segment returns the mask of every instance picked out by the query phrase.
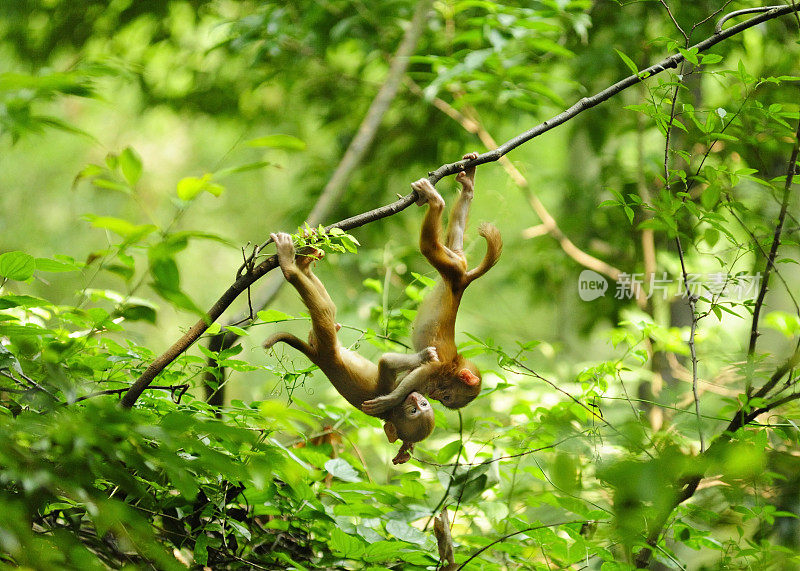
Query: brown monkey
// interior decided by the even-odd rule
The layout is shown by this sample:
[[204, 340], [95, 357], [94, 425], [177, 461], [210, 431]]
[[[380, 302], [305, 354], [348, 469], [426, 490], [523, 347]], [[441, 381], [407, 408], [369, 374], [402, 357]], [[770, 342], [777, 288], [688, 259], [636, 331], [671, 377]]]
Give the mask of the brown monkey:
[[[434, 346], [440, 359], [422, 366], [415, 373], [404, 378], [391, 393], [365, 402], [361, 408], [369, 414], [377, 414], [397, 405], [410, 391], [419, 391], [449, 408], [461, 408], [473, 400], [480, 392], [481, 376], [476, 366], [457, 352], [454, 339], [457, 310], [465, 289], [470, 283], [484, 274], [498, 261], [502, 248], [502, 240], [496, 227], [484, 222], [479, 228], [479, 234], [487, 240], [487, 251], [481, 263], [469, 271], [463, 249], [463, 236], [471, 202], [473, 198], [475, 167], [459, 173], [455, 178], [463, 187], [451, 213], [445, 245], [440, 242], [442, 212], [446, 203], [425, 177], [411, 184], [418, 195], [417, 205], [429, 204], [422, 226], [420, 241], [420, 250], [443, 278], [423, 301], [416, 316], [412, 337], [414, 348]], [[470, 160], [478, 157], [477, 153], [469, 153], [462, 158]]]
[[[365, 401], [392, 391], [399, 373], [409, 371], [407, 377], [415, 377], [421, 365], [438, 359], [434, 347], [426, 347], [411, 355], [388, 353], [382, 355], [377, 365], [357, 353], [342, 347], [337, 336], [338, 325], [335, 321], [336, 308], [324, 286], [311, 270], [310, 263], [323, 254], [317, 249], [312, 256], [298, 256], [295, 261], [295, 251], [290, 234], [280, 233], [270, 235], [276, 245], [280, 267], [286, 279], [299, 293], [311, 316], [312, 326], [308, 343], [288, 333], [276, 333], [263, 344], [268, 348], [281, 341], [304, 353], [327, 377], [339, 393], [355, 407], [360, 408]], [[385, 420], [384, 430], [389, 441], [402, 440], [402, 446], [392, 463], [399, 464], [409, 460], [413, 444], [426, 438], [434, 429], [434, 413], [428, 401], [419, 392], [407, 391], [397, 404], [373, 415]]]

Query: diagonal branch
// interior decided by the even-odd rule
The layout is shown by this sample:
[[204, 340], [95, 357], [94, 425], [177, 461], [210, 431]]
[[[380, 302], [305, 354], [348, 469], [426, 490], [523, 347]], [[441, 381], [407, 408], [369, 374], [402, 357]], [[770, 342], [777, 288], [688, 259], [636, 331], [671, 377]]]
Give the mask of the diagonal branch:
[[[495, 161], [517, 147], [589, 109], [598, 105], [624, 90], [654, 75], [675, 67], [686, 58], [678, 53], [616, 83], [591, 97], [584, 98], [562, 113], [513, 138], [494, 150], [483, 154], [472, 160], [462, 160], [441, 166], [437, 169], [428, 173], [428, 178], [433, 185], [444, 177], [455, 174], [466, 168]], [[277, 256], [272, 255], [238, 276], [234, 282], [211, 307], [207, 314], [161, 355], [153, 361], [134, 383], [121, 400], [122, 407], [129, 408], [133, 406], [141, 394], [160, 372], [193, 344], [207, 329], [233, 302], [247, 288], [277, 266]], [[327, 230], [338, 228], [347, 231], [398, 213], [415, 202], [417, 193], [413, 192], [390, 204], [352, 217], [328, 226]], [[701, 52], [743, 31], [766, 21], [800, 10], [799, 5], [777, 7], [708, 38], [692, 47]]]

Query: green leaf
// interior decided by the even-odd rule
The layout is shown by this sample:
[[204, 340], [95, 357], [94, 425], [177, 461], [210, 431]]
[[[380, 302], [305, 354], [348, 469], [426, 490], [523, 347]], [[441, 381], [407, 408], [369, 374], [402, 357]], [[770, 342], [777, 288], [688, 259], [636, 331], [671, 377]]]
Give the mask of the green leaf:
[[386, 530], [398, 539], [419, 545], [425, 544], [426, 535], [419, 530], [402, 521], [391, 519], [386, 524]]
[[131, 195], [131, 189], [126, 185], [120, 182], [115, 181], [104, 178], [98, 177], [93, 180], [92, 183], [95, 187], [107, 190], [112, 190], [120, 192], [127, 195]]
[[638, 68], [634, 62], [625, 54], [619, 50], [615, 49], [616, 53], [625, 64], [634, 74], [638, 74]]
[[8, 309], [14, 307], [44, 307], [52, 305], [50, 302], [41, 298], [25, 295], [8, 295], [4, 296], [0, 296], [0, 309]]
[[361, 481], [356, 470], [345, 460], [342, 458], [335, 458], [327, 461], [324, 466], [327, 471], [335, 477], [346, 482], [359, 482]]
[[18, 281], [24, 281], [31, 278], [36, 268], [36, 263], [33, 257], [21, 251], [13, 251], [4, 253], [0, 255], [0, 276], [7, 279]]
[[54, 273], [59, 272], [66, 272], [77, 271], [81, 268], [73, 263], [59, 261], [47, 258], [36, 258], [35, 261], [37, 271], [50, 272]]
[[461, 440], [457, 439], [449, 443], [440, 449], [437, 455], [437, 460], [439, 463], [443, 463], [449, 460], [454, 457], [458, 453], [461, 448], [462, 444]]
[[130, 147], [126, 147], [119, 156], [119, 162], [123, 175], [130, 186], [134, 187], [140, 178], [142, 171], [142, 162], [135, 150]]
[[196, 535], [194, 550], [194, 560], [196, 564], [204, 566], [208, 563], [208, 547], [211, 541], [211, 539], [206, 533], [202, 532]]
[[365, 551], [363, 557], [368, 562], [382, 562], [394, 559], [397, 559], [401, 552], [406, 547], [402, 543], [395, 541], [381, 540], [369, 545]]
[[249, 530], [243, 525], [232, 518], [227, 518], [226, 525], [232, 527], [236, 535], [244, 538], [249, 542], [251, 539], [251, 534]]
[[356, 538], [347, 534], [338, 527], [332, 527], [330, 535], [329, 547], [335, 552], [341, 553], [344, 557], [353, 559], [359, 557], [364, 551], [363, 543]]
[[214, 175], [216, 178], [220, 178], [237, 173], [260, 169], [270, 165], [273, 163], [263, 161], [256, 162], [245, 164], [216, 171]]
[[186, 201], [190, 201], [195, 198], [201, 193], [205, 191], [217, 197], [221, 195], [224, 191], [224, 187], [211, 181], [212, 174], [207, 173], [200, 178], [196, 177], [187, 177], [180, 180], [177, 185], [177, 194], [180, 199]]
[[248, 146], [259, 147], [265, 147], [289, 150], [300, 151], [305, 150], [306, 146], [305, 142], [298, 138], [290, 135], [280, 134], [275, 134], [253, 139], [247, 142]]
[[118, 218], [106, 216], [97, 216], [88, 214], [83, 217], [90, 222], [93, 227], [106, 229], [117, 234], [129, 242], [134, 242], [139, 240], [158, 229], [153, 225], [136, 225], [126, 220]]
[[719, 63], [723, 59], [721, 55], [717, 54], [701, 54], [700, 59], [701, 63], [705, 65], [709, 65]]
[[720, 236], [719, 231], [711, 227], [705, 229], [703, 238], [708, 245], [712, 248], [718, 241]]
[[0, 343], [0, 370], [5, 369], [10, 369], [20, 374], [23, 373], [21, 366], [16, 356], [12, 353], [4, 346]]
[[161, 288], [178, 291], [180, 287], [180, 274], [176, 263], [173, 258], [159, 257], [154, 257], [150, 262], [150, 272], [159, 288]]
[[781, 311], [774, 311], [766, 314], [764, 321], [764, 325], [780, 332], [787, 337], [790, 338], [800, 334], [800, 319], [796, 315]]
[[292, 320], [295, 318], [290, 315], [277, 310], [269, 309], [271, 310], [264, 310], [257, 312], [257, 317], [262, 321], [266, 323], [280, 322], [285, 321]]

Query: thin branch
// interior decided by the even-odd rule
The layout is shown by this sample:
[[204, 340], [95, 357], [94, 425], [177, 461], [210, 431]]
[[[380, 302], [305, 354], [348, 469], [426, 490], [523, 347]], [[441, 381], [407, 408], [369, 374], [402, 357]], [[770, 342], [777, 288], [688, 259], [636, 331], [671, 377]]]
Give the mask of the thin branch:
[[588, 523], [595, 524], [600, 522], [593, 520], [571, 520], [573, 521], [557, 522], [558, 523], [544, 524], [530, 527], [507, 534], [495, 540], [479, 549], [457, 567], [457, 571], [465, 568], [469, 562], [485, 551], [497, 544], [502, 542], [514, 536], [537, 530], [573, 524], [586, 524]]
[[757, 339], [759, 335], [758, 328], [760, 314], [768, 288], [770, 273], [774, 267], [778, 249], [780, 245], [782, 231], [789, 204], [793, 179], [797, 167], [798, 155], [800, 148], [800, 120], [795, 135], [795, 139], [791, 155], [788, 164], [780, 211], [774, 232], [771, 248], [766, 260], [764, 274], [754, 308], [748, 351], [748, 358], [752, 358], [755, 352]]
[[718, 34], [722, 32], [722, 29], [725, 22], [730, 19], [738, 16], [753, 13], [766, 12], [773, 9], [782, 7], [780, 6], [766, 6], [762, 7], [756, 7], [743, 9], [728, 13], [718, 21], [715, 27], [715, 33]]
[[[45, 388], [28, 376], [24, 374], [21, 370], [17, 370], [17, 374], [21, 377], [30, 385], [29, 389], [41, 392], [49, 397], [54, 401], [59, 402], [58, 398], [49, 390]], [[1, 375], [11, 380], [20, 385], [26, 386], [21, 382], [15, 377], [6, 371], [0, 371], [0, 375]]]
[[[441, 166], [427, 175], [433, 185], [446, 176], [453, 175], [469, 167], [496, 161], [515, 148], [587, 110], [607, 100], [624, 90], [654, 75], [675, 67], [685, 59], [679, 52], [651, 66], [635, 75], [629, 76], [591, 97], [584, 98], [562, 113], [511, 139], [499, 147], [472, 160], [462, 160]], [[272, 255], [257, 264], [236, 279], [200, 320], [160, 356], [156, 358], [132, 385], [121, 401], [122, 407], [129, 408], [133, 406], [145, 388], [175, 359], [192, 345], [222, 314], [242, 292], [277, 266], [277, 256]], [[416, 201], [416, 193], [412, 192], [390, 204], [346, 219], [329, 226], [325, 230], [337, 228], [347, 231], [398, 213], [407, 208]], [[736, 25], [693, 46], [701, 52], [743, 31], [766, 21], [800, 10], [798, 6], [782, 6]]]
[[[147, 390], [160, 390], [169, 391], [174, 402], [179, 403], [189, 388], [189, 384], [181, 384], [177, 385], [164, 386], [154, 385], [147, 386]], [[99, 391], [82, 396], [75, 399], [72, 404], [103, 395], [120, 395], [127, 392], [130, 388], [122, 388], [118, 389], [108, 389]]]

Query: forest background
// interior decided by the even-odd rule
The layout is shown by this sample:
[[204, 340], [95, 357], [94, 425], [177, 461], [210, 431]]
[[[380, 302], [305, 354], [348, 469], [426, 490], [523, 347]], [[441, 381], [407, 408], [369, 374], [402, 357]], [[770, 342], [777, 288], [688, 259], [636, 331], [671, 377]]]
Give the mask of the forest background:
[[[793, 6], [721, 18], [754, 2], [462, 1], [311, 2], [13, 0], [0, 3], [0, 278], [0, 507], [0, 561], [29, 568], [105, 568], [456, 569], [798, 568], [800, 502], [797, 411], [798, 301], [797, 143], [800, 22]], [[342, 340], [368, 357], [406, 349], [416, 306], [436, 276], [417, 249], [422, 211], [411, 204], [409, 183], [432, 171], [448, 204], [456, 197], [455, 163], [468, 150], [483, 153], [547, 120], [547, 125], [504, 157], [482, 156], [466, 252], [474, 266], [484, 251], [476, 223], [489, 220], [499, 227], [506, 247], [498, 265], [468, 289], [458, 316], [457, 339], [484, 371], [484, 394], [459, 412], [437, 407], [437, 429], [403, 468], [390, 465], [397, 446], [386, 443], [379, 422], [348, 406], [304, 357], [289, 350], [263, 351], [262, 340], [279, 329], [304, 335], [309, 326], [296, 292], [282, 287], [269, 244], [251, 256], [272, 232], [333, 223], [394, 202], [391, 216], [361, 221], [324, 240], [329, 253], [315, 268], [338, 306]], [[249, 282], [254, 281], [211, 327], [202, 317], [233, 283]], [[447, 562], [446, 538], [436, 541], [432, 519], [447, 509], [456, 561]], [[205, 404], [204, 384], [226, 387], [223, 407]], [[185, 352], [174, 347], [185, 332], [204, 336]]]

